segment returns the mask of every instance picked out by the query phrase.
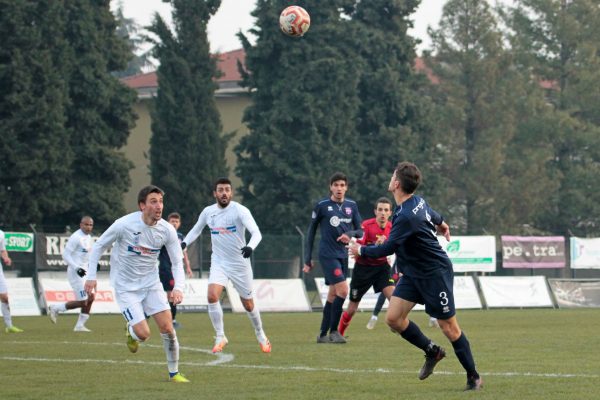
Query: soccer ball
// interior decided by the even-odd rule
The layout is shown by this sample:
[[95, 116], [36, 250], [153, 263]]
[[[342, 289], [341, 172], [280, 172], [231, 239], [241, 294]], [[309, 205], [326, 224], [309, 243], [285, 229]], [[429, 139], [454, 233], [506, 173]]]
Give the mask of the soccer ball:
[[280, 13], [279, 24], [282, 31], [287, 35], [295, 37], [301, 37], [307, 32], [310, 26], [310, 16], [305, 9], [299, 6], [289, 6]]

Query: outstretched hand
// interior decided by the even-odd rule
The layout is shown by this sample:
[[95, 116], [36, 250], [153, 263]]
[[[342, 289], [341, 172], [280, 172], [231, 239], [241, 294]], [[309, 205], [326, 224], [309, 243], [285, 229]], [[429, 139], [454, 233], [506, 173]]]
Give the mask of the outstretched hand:
[[359, 254], [359, 249], [361, 246], [361, 245], [355, 242], [351, 242], [347, 247], [349, 251], [350, 254], [356, 258], [357, 257], [361, 254]]

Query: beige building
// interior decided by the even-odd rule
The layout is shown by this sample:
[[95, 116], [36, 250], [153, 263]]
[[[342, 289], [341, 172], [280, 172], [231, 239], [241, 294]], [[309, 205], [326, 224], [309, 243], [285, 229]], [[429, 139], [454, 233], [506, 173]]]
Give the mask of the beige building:
[[[134, 163], [134, 167], [130, 172], [131, 186], [124, 198], [125, 208], [129, 211], [137, 210], [136, 203], [137, 191], [142, 187], [151, 183], [149, 161], [151, 130], [150, 103], [157, 92], [158, 87], [157, 76], [155, 72], [124, 78], [122, 82], [138, 92], [138, 99], [134, 106], [134, 110], [138, 117], [135, 126], [131, 132], [126, 146], [122, 149], [125, 153], [126, 157]], [[243, 112], [250, 103], [250, 97], [247, 90], [239, 86], [241, 79], [237, 65], [238, 60], [243, 64], [245, 60], [245, 53], [242, 49], [219, 54], [218, 68], [223, 74], [218, 80], [218, 89], [215, 93], [216, 105], [220, 115], [224, 133], [236, 131], [236, 135], [230, 140], [226, 153], [226, 158], [230, 173], [230, 178], [235, 186], [239, 185], [240, 181], [234, 174], [236, 159], [233, 150], [243, 135], [247, 134], [248, 130], [242, 122]]]

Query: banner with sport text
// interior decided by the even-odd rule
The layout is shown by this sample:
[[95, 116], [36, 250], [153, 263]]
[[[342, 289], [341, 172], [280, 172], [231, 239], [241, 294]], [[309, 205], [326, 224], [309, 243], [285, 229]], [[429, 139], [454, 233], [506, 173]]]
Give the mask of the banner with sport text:
[[572, 269], [600, 269], [600, 238], [586, 238], [570, 237], [570, 265]]
[[[300, 279], [257, 279], [253, 281], [253, 298], [255, 303], [261, 312], [300, 312], [311, 311], [311, 307], [305, 287], [304, 282]], [[245, 312], [238, 293], [230, 281], [227, 285], [227, 293], [233, 312]]]
[[496, 241], [494, 236], [452, 236], [449, 243], [443, 236], [438, 236], [439, 243], [446, 252], [453, 263], [453, 268], [455, 272], [496, 272]]
[[506, 236], [501, 236], [503, 261], [502, 264], [504, 268], [564, 268], [566, 265], [565, 242], [565, 238], [561, 236], [538, 237], [534, 236]]
[[5, 240], [6, 250], [9, 252], [23, 252], [32, 253], [34, 248], [34, 237], [33, 233], [15, 232], [5, 232]]
[[[63, 252], [70, 236], [70, 234], [57, 234], [37, 233], [35, 236], [37, 241], [36, 252], [36, 261], [38, 270], [61, 271], [65, 271], [67, 266], [62, 257]], [[99, 270], [108, 270], [109, 268], [110, 248], [102, 256], [99, 262]], [[100, 236], [93, 236], [94, 241], [98, 239]]]
[[559, 308], [600, 308], [600, 279], [549, 279], [548, 281]]

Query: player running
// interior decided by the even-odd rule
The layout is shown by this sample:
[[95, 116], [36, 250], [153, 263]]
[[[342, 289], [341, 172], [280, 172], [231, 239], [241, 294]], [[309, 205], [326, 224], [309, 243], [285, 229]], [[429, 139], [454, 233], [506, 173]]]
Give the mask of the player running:
[[[253, 326], [262, 352], [270, 354], [272, 346], [263, 329], [260, 313], [253, 300], [253, 272], [249, 258], [262, 239], [260, 231], [250, 211], [238, 202], [232, 201], [233, 191], [230, 179], [220, 177], [215, 183], [213, 193], [216, 203], [203, 209], [196, 224], [183, 240], [182, 244], [183, 248], [193, 243], [207, 225], [210, 231], [212, 247], [211, 264], [208, 281], [208, 313], [216, 334], [212, 353], [221, 352], [228, 342], [224, 332], [223, 312], [219, 299], [228, 281], [232, 282], [239, 295], [242, 303]], [[246, 228], [251, 235], [250, 241], [245, 243], [245, 232]]]
[[111, 284], [115, 290], [116, 300], [127, 323], [127, 345], [132, 354], [138, 351], [139, 343], [147, 340], [151, 333], [145, 316], [152, 316], [158, 326], [166, 355], [170, 382], [185, 383], [190, 382], [178, 371], [179, 353], [179, 342], [173, 326], [169, 302], [159, 280], [157, 261], [161, 247], [166, 246], [171, 260], [174, 279], [174, 287], [171, 293], [171, 299], [174, 304], [179, 304], [183, 299], [183, 291], [185, 278], [182, 261], [183, 253], [174, 227], [162, 218], [164, 192], [156, 186], [150, 185], [143, 188], [138, 195], [138, 205], [141, 211], [131, 213], [117, 220], [105, 231], [94, 245], [89, 258], [88, 279], [85, 284], [85, 291], [91, 296], [96, 288], [97, 265], [101, 255], [112, 246], [110, 277]]
[[91, 307], [94, 300], [94, 294], [88, 295], [84, 289], [85, 279], [88, 266], [89, 253], [93, 245], [93, 240], [91, 234], [94, 224], [93, 219], [89, 216], [83, 216], [80, 221], [80, 228], [70, 236], [62, 255], [63, 260], [67, 263], [67, 275], [69, 283], [77, 300], [51, 305], [48, 308], [48, 314], [52, 323], [57, 323], [58, 314], [67, 310], [79, 308], [81, 309], [77, 322], [73, 330], [76, 332], [92, 332], [85, 325], [90, 316]]

